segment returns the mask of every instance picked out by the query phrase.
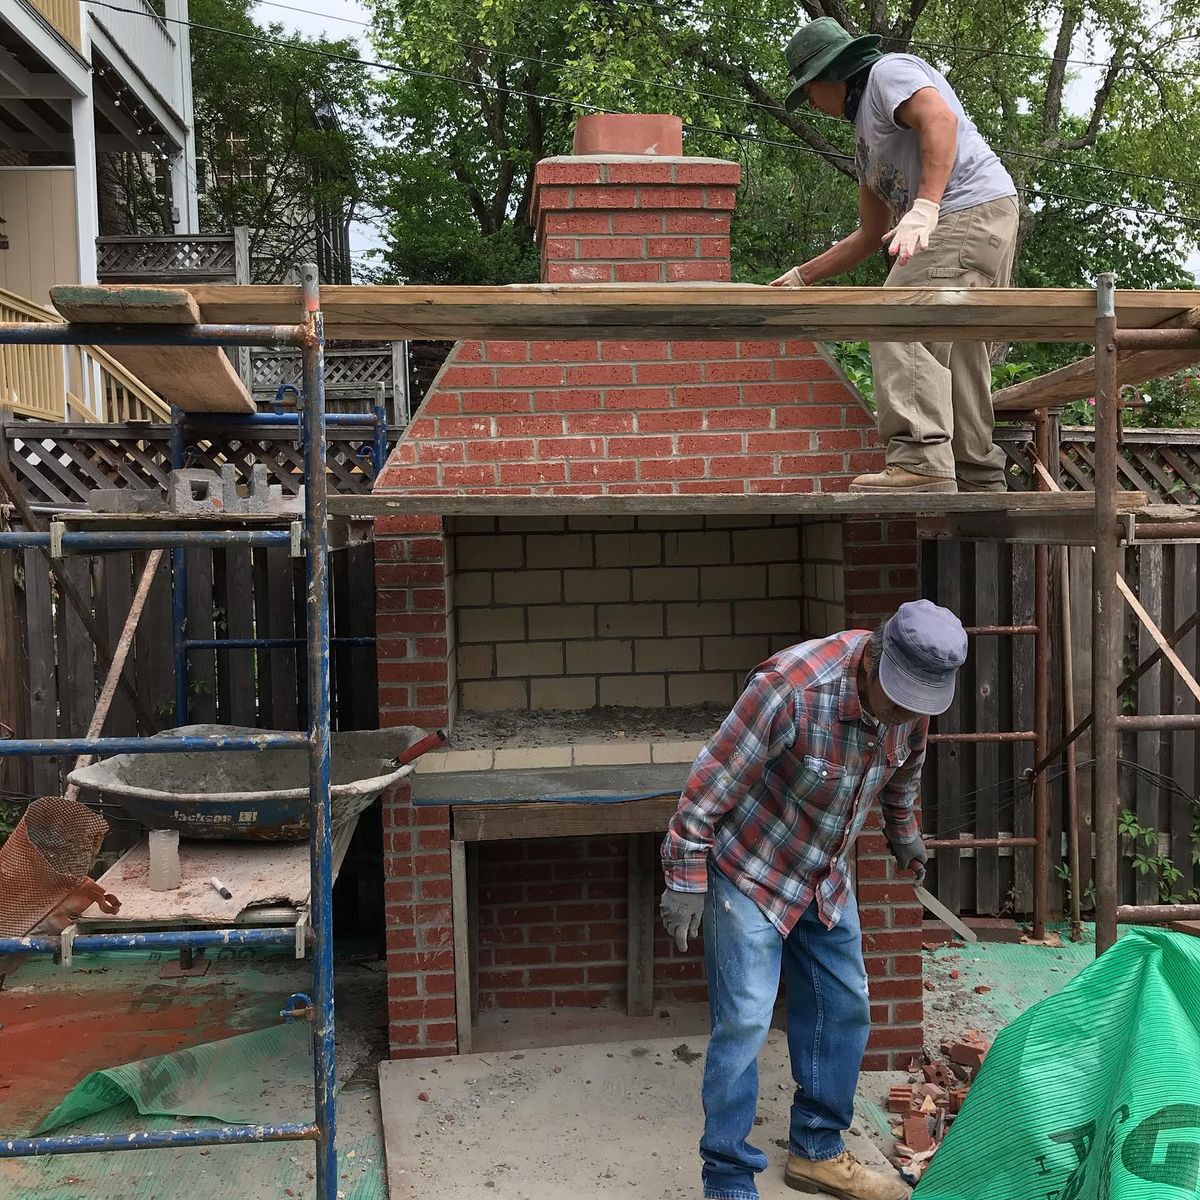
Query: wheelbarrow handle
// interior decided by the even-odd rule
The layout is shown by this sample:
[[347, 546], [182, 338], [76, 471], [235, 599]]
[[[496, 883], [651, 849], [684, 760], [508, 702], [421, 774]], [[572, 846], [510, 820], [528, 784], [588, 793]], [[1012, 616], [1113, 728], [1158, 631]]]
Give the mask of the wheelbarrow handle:
[[447, 742], [449, 738], [445, 729], [439, 729], [423, 737], [400, 753], [395, 760], [397, 766], [402, 766], [412, 762], [424, 754]]

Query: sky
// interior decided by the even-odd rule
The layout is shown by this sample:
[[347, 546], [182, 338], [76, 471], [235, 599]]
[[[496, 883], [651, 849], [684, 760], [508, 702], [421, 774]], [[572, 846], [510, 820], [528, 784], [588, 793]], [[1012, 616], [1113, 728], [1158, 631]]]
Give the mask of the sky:
[[[324, 35], [342, 38], [352, 38], [361, 44], [365, 54], [370, 54], [365, 23], [369, 21], [369, 13], [365, 5], [355, 0], [278, 0], [277, 4], [260, 0], [255, 9], [255, 16], [264, 23], [274, 21], [308, 36]], [[1068, 83], [1065, 100], [1069, 109], [1086, 110], [1095, 89], [1097, 71], [1087, 67]], [[364, 252], [381, 243], [372, 226], [357, 222], [351, 229], [351, 252], [361, 263]], [[1188, 259], [1189, 268], [1200, 281], [1200, 250]], [[1104, 47], [1097, 45], [1085, 57], [1102, 57]]]

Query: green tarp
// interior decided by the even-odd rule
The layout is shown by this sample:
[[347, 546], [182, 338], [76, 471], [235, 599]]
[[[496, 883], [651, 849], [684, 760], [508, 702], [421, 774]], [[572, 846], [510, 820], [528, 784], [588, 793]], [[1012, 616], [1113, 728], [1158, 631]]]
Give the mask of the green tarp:
[[312, 1043], [309, 1023], [297, 1021], [94, 1072], [85, 1077], [41, 1123], [35, 1133], [41, 1134], [131, 1100], [141, 1115], [179, 1115], [208, 1118], [224, 1124], [256, 1123], [269, 1124], [312, 1119]]
[[916, 1200], [1177, 1200], [1200, 1196], [1200, 939], [1159, 930], [1132, 930], [1063, 989], [1022, 1014], [999, 1035], [969, 1093], [966, 1103], [915, 1192]]

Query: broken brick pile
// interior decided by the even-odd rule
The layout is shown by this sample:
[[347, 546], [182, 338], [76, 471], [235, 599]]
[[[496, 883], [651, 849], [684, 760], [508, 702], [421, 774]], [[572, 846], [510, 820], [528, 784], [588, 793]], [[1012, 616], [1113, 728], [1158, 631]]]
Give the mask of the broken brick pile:
[[901, 1123], [893, 1128], [896, 1144], [892, 1162], [912, 1185], [918, 1181], [963, 1105], [969, 1088], [990, 1047], [988, 1039], [979, 1030], [968, 1030], [959, 1041], [944, 1040], [939, 1049], [945, 1061], [911, 1062], [909, 1083], [893, 1086], [888, 1093], [887, 1111], [901, 1118]]

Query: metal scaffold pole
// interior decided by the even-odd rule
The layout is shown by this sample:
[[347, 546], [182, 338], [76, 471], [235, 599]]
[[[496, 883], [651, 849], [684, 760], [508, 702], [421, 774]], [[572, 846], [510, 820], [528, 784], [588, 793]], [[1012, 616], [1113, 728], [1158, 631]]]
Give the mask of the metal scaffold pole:
[[1098, 954], [1112, 946], [1117, 938], [1119, 788], [1118, 784], [1118, 688], [1121, 666], [1121, 614], [1118, 592], [1119, 551], [1116, 500], [1119, 415], [1118, 408], [1115, 299], [1113, 274], [1101, 274], [1096, 289], [1095, 377], [1096, 447], [1094, 487], [1094, 519], [1092, 683], [1096, 849], [1096, 942]]
[[304, 537], [307, 585], [306, 597], [309, 719], [310, 841], [314, 945], [312, 1021], [316, 1118], [319, 1136], [316, 1146], [317, 1200], [333, 1200], [337, 1193], [333, 953], [332, 938], [332, 880], [330, 704], [329, 666], [330, 654], [324, 353], [325, 341], [316, 265], [307, 263], [302, 269], [306, 337], [302, 348], [303, 362], [305, 430], [305, 520]]

